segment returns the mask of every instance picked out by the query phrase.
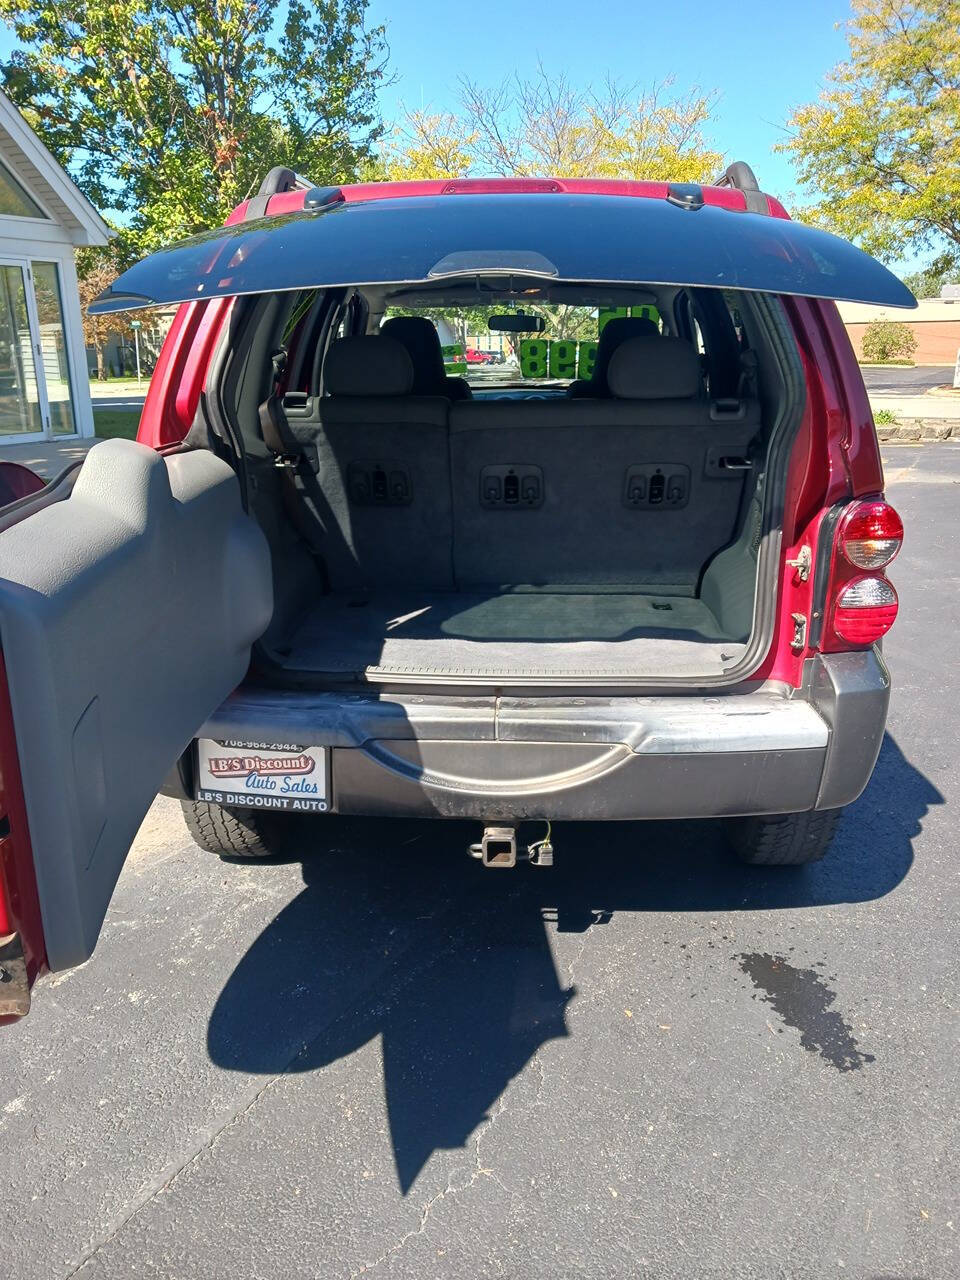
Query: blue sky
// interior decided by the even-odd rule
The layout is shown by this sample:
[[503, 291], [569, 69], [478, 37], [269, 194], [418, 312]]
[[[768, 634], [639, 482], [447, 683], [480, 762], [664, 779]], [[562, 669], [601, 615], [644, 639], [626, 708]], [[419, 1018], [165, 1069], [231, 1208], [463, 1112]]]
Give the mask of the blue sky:
[[[386, 122], [397, 116], [403, 103], [410, 107], [456, 108], [458, 78], [462, 75], [489, 87], [516, 73], [532, 76], [539, 62], [563, 72], [577, 86], [599, 85], [608, 75], [646, 87], [671, 76], [679, 92], [695, 86], [719, 93], [714, 119], [707, 133], [718, 150], [752, 165], [763, 188], [789, 202], [799, 191], [789, 159], [772, 151], [794, 106], [816, 99], [829, 69], [846, 56], [846, 40], [842, 25], [851, 13], [846, 0], [809, 0], [790, 6], [776, 0], [543, 0], [369, 0], [369, 19], [387, 24], [393, 84], [383, 91], [380, 102]], [[14, 40], [0, 27], [0, 58], [8, 56]]]
[[784, 197], [797, 188], [789, 161], [772, 150], [793, 107], [816, 98], [826, 72], [846, 55], [845, 35], [837, 26], [849, 17], [849, 5], [840, 0], [805, 0], [801, 5], [736, 0], [532, 0], [370, 0], [370, 19], [387, 23], [395, 85], [382, 94], [385, 115], [388, 119], [401, 101], [414, 108], [422, 102], [438, 108], [455, 105], [459, 75], [490, 85], [517, 71], [524, 75], [535, 71], [538, 58], [580, 86], [601, 82], [608, 75], [648, 85], [672, 75], [678, 90], [697, 85], [720, 93], [712, 135], [718, 150], [751, 163], [763, 188]]
[[[400, 103], [419, 108], [421, 101], [438, 109], [455, 106], [459, 75], [492, 86], [511, 74], [532, 75], [540, 58], [546, 67], [561, 70], [579, 87], [602, 82], [607, 75], [646, 86], [672, 76], [679, 91], [696, 85], [720, 93], [711, 134], [718, 150], [752, 165], [763, 188], [784, 198], [797, 188], [788, 159], [772, 152], [793, 107], [816, 97], [826, 72], [846, 55], [845, 36], [838, 27], [850, 14], [845, 0], [804, 0], [798, 6], [772, 0], [589, 0], [369, 0], [370, 21], [387, 23], [394, 83], [381, 97], [385, 119], [396, 116]], [[8, 56], [14, 42], [9, 32], [0, 26], [0, 58]]]

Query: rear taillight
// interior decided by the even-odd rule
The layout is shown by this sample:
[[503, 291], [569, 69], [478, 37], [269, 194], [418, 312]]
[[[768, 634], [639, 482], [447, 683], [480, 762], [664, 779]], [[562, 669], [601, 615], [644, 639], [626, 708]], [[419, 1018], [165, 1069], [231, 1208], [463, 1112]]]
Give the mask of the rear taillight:
[[873, 570], [882, 568], [891, 562], [900, 550], [903, 537], [903, 524], [898, 514], [888, 503], [881, 501], [855, 502], [841, 520], [838, 535], [840, 550], [850, 564], [861, 569]]
[[825, 620], [820, 647], [827, 652], [872, 645], [888, 632], [897, 617], [899, 597], [883, 571], [900, 550], [903, 538], [903, 525], [898, 513], [881, 498], [853, 502], [843, 513], [836, 527], [825, 612]]
[[896, 618], [898, 609], [898, 597], [892, 585], [884, 577], [861, 577], [843, 587], [837, 596], [833, 617], [833, 628], [837, 635], [853, 644], [864, 645], [872, 644], [889, 630]]

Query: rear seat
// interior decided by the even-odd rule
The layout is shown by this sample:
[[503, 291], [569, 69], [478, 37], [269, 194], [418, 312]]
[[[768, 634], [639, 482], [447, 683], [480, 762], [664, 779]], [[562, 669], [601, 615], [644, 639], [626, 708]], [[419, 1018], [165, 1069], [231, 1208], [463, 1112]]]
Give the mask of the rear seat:
[[[410, 395], [414, 372], [407, 351], [387, 336], [341, 338], [330, 347], [324, 366], [325, 394], [310, 419], [289, 424], [315, 455], [323, 498], [324, 551], [331, 588], [336, 591], [413, 587], [438, 590], [509, 584], [642, 586], [663, 592], [694, 593], [704, 563], [735, 535], [745, 472], [721, 468], [721, 459], [743, 459], [761, 424], [757, 400], [709, 401], [703, 397], [698, 355], [690, 345], [674, 337], [629, 338], [613, 353], [607, 373], [612, 399], [450, 402], [444, 397]], [[660, 501], [650, 501], [659, 472]], [[507, 502], [510, 472], [517, 482]], [[669, 491], [678, 482], [682, 490], [678, 498]], [[490, 499], [499, 481], [500, 500]]]
[[599, 337], [593, 371], [589, 379], [579, 379], [571, 383], [566, 393], [569, 398], [608, 398], [613, 394], [609, 386], [608, 373], [610, 362], [617, 349], [625, 342], [639, 336], [658, 337], [660, 332], [656, 322], [646, 317], [618, 316], [608, 321]]
[[296, 434], [316, 450], [319, 485], [324, 495], [324, 553], [331, 588], [336, 591], [413, 585], [441, 590], [454, 587], [450, 548], [452, 528], [447, 422], [449, 402], [443, 397], [410, 395], [415, 373], [408, 353], [396, 340], [382, 336], [340, 338], [332, 344], [325, 359], [323, 372], [325, 392], [311, 421], [295, 423]]
[[[541, 402], [473, 401], [450, 407], [450, 442], [454, 521], [454, 576], [459, 586], [508, 583], [644, 585], [667, 591], [694, 592], [704, 562], [734, 536], [745, 472], [721, 468], [720, 460], [743, 458], [761, 423], [757, 401], [709, 401], [703, 398], [699, 359], [692, 346], [677, 338], [650, 336], [627, 339], [612, 355], [607, 375], [612, 399]], [[520, 490], [527, 486], [528, 498], [492, 504], [484, 489], [513, 468]], [[663, 476], [660, 502], [652, 502], [651, 479]], [[682, 498], [671, 501], [666, 489], [679, 482]]]

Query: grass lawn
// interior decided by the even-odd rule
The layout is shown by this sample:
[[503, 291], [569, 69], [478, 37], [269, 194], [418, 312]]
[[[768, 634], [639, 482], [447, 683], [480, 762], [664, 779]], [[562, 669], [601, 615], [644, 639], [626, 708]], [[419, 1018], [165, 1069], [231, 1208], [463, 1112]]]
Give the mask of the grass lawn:
[[97, 437], [103, 439], [120, 437], [130, 439], [135, 439], [139, 423], [140, 415], [138, 410], [128, 410], [101, 408], [95, 408], [94, 413], [95, 433]]

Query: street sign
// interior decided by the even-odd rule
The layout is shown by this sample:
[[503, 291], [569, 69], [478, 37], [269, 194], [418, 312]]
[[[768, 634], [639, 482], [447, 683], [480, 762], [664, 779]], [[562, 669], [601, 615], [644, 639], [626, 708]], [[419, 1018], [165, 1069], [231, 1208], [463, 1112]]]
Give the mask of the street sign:
[[130, 328], [135, 330], [139, 330], [142, 326], [142, 321], [138, 320], [134, 320], [130, 322]]

